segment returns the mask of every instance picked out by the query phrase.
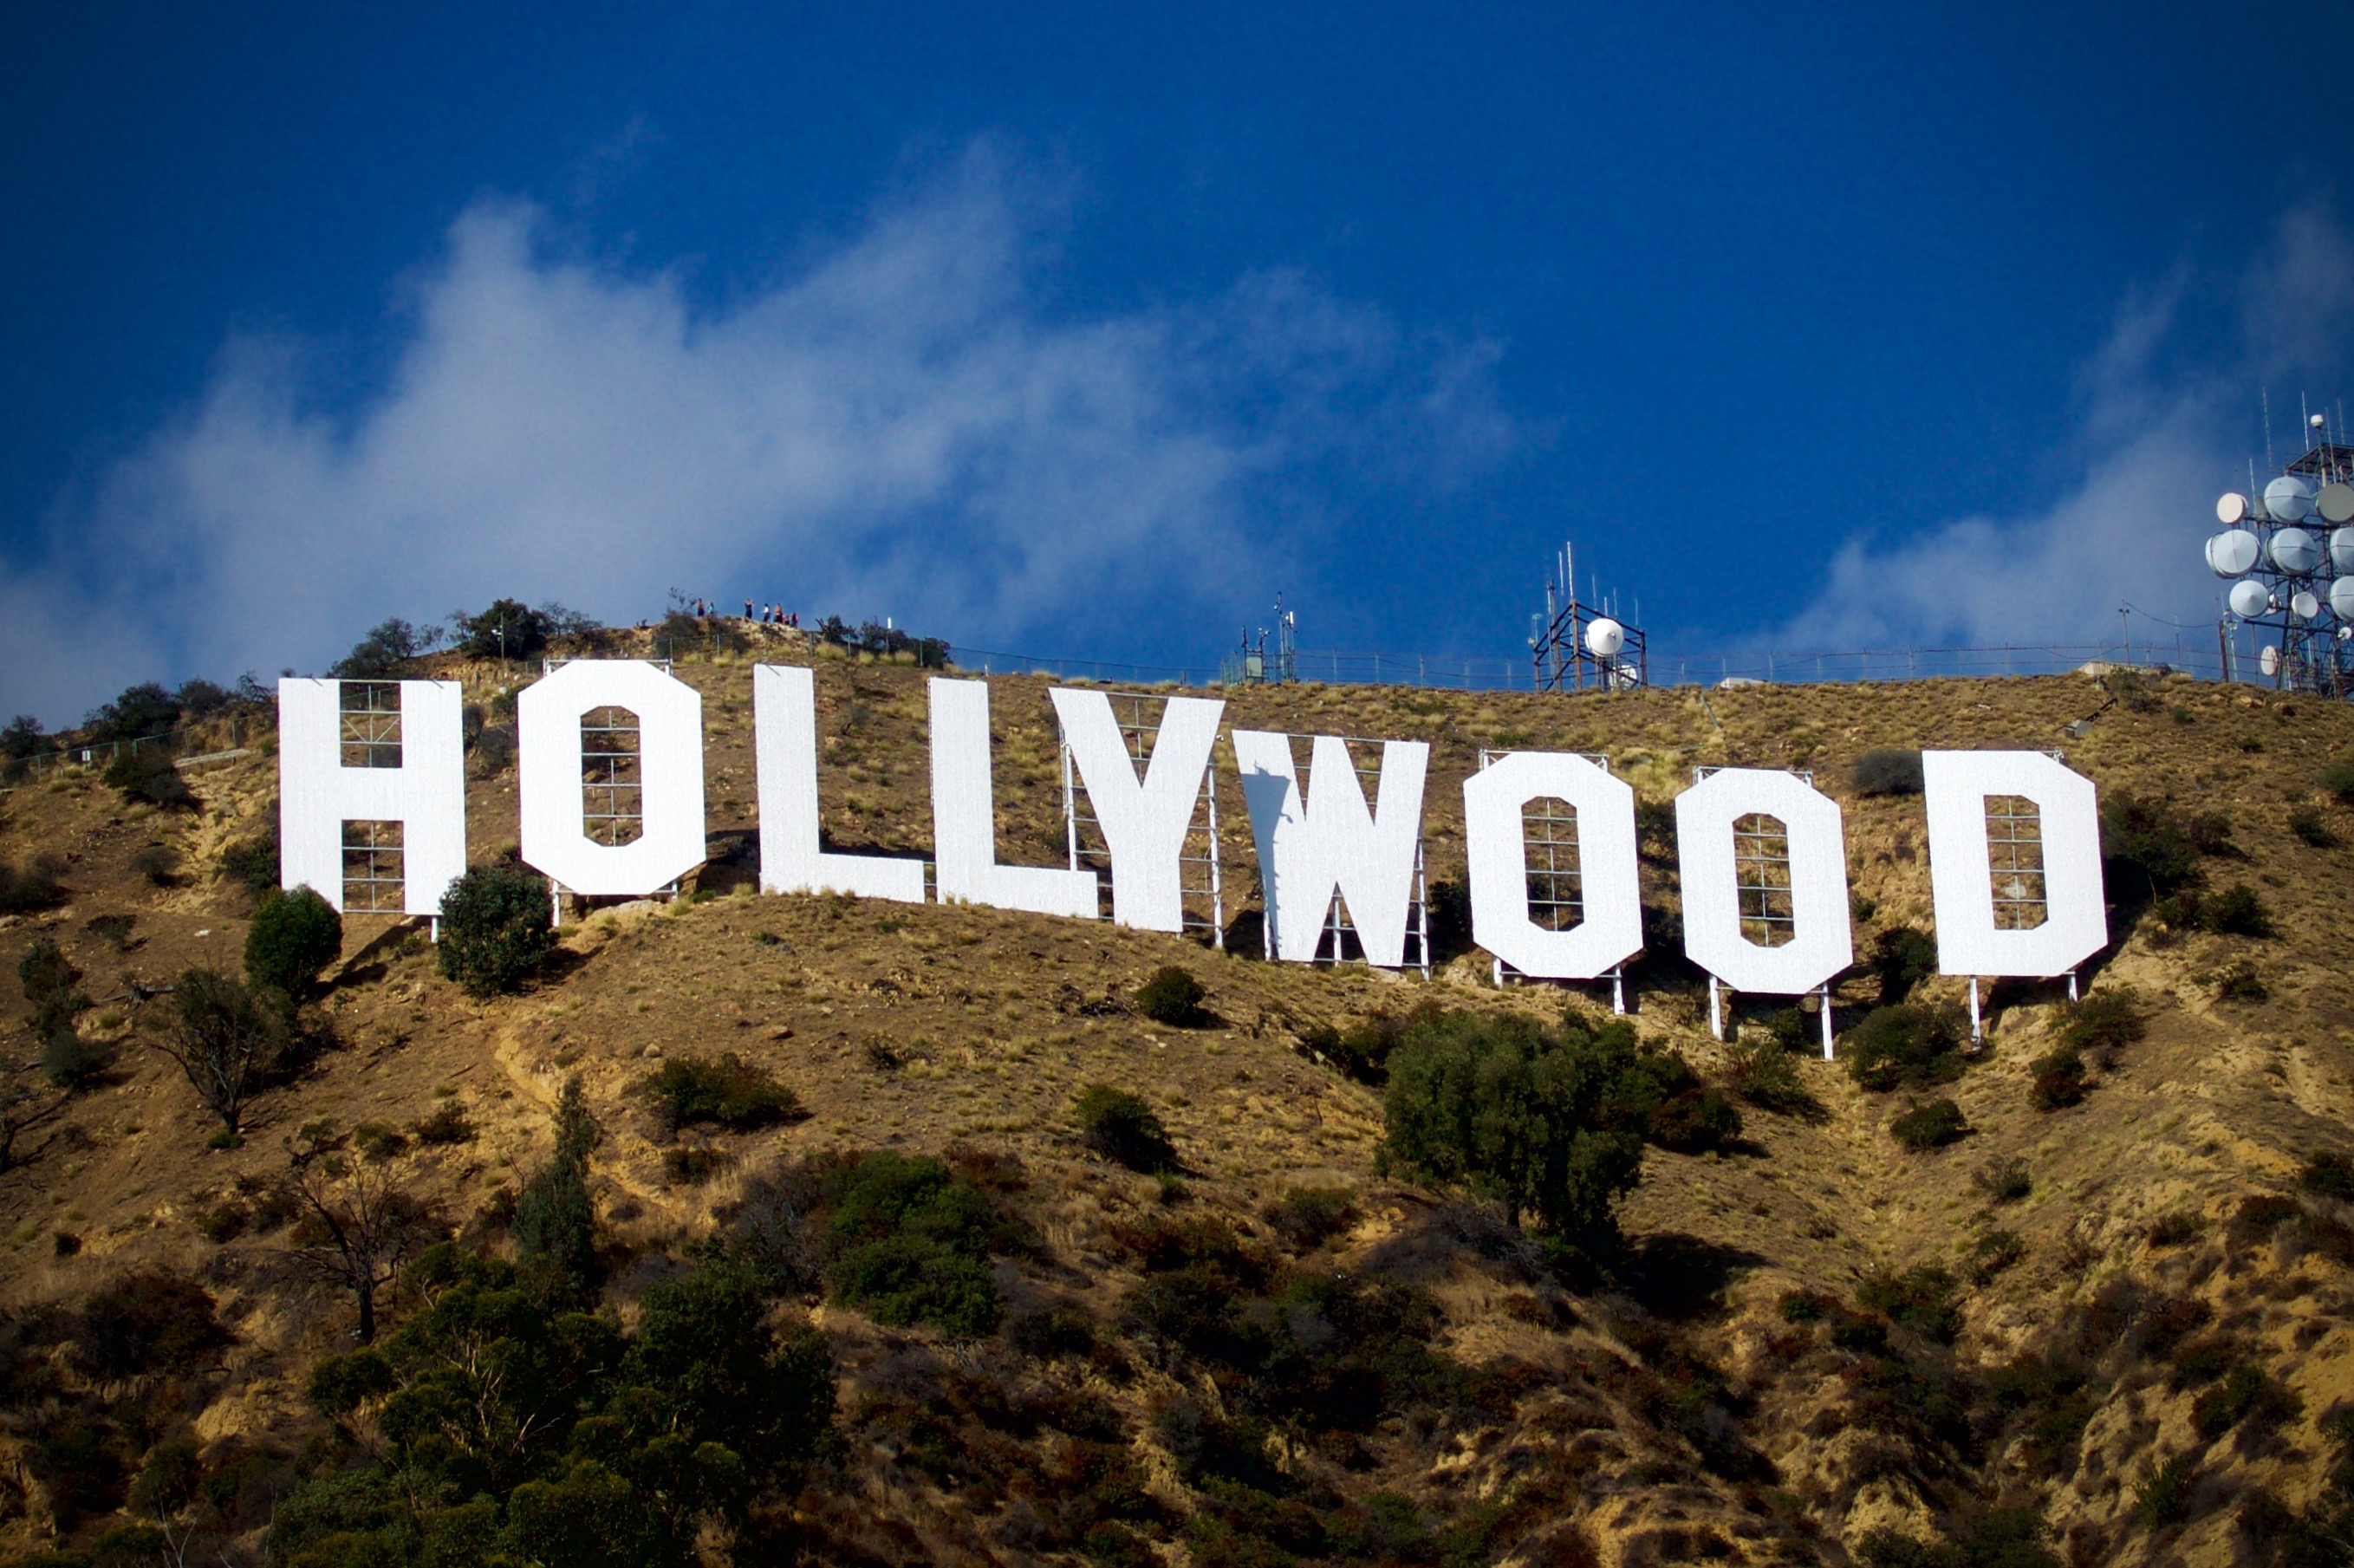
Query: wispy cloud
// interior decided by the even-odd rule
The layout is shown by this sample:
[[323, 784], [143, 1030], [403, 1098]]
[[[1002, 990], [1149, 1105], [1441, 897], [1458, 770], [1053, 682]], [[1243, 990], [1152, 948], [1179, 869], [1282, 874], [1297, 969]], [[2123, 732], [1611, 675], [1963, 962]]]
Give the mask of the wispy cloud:
[[[2328, 212], [2301, 208], [2283, 217], [2264, 256], [2218, 293], [2238, 306], [2232, 350], [2220, 363], [2181, 364], [2182, 314], [2195, 290], [2186, 270], [2126, 296], [2105, 341], [2081, 371], [2077, 426], [2057, 441], [2070, 476], [2049, 508], [2020, 517], [1962, 517], [1905, 539], [1852, 539], [1837, 554], [1822, 592], [1804, 611], [1757, 641], [1782, 648], [1860, 649], [1925, 644], [2079, 643], [2115, 638], [2121, 602], [2176, 621], [2197, 624], [2216, 615], [2215, 582], [2202, 567], [2200, 547], [2212, 525], [2209, 503], [2245, 461], [2260, 386], [2341, 370], [2354, 317], [2354, 242]], [[2295, 416], [2279, 420], [2286, 440]]]
[[323, 666], [383, 615], [429, 616], [502, 594], [560, 600], [615, 620], [659, 611], [665, 588], [908, 620], [960, 637], [1137, 633], [1222, 601], [1220, 584], [1264, 563], [1266, 509], [1312, 520], [1383, 484], [1488, 464], [1516, 442], [1487, 374], [1492, 346], [1412, 332], [1292, 272], [1251, 275], [1214, 299], [1073, 320], [1039, 302], [1061, 199], [987, 143], [774, 284], [718, 308], [698, 307], [679, 271], [622, 269], [561, 249], [531, 204], [484, 199], [457, 219], [441, 253], [399, 288], [399, 346], [382, 386], [343, 404], [319, 397], [313, 344], [248, 334], [231, 338], [202, 395], [81, 500], [64, 502], [48, 556], [0, 588], [0, 709], [67, 718], [134, 678]]

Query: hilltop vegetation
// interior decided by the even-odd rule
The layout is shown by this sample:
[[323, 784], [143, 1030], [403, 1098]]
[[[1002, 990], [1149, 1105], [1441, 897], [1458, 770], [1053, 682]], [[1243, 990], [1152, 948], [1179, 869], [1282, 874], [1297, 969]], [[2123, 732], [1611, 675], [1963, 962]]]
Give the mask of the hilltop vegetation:
[[[245, 752], [146, 781], [74, 768], [0, 795], [0, 1022], [15, 1068], [0, 1098], [0, 1563], [2313, 1563], [2342, 1562], [2354, 1498], [2354, 1034], [2338, 930], [2354, 838], [2354, 713], [2172, 680], [2059, 737], [2106, 698], [2083, 678], [1547, 698], [1306, 685], [1235, 694], [1230, 724], [1433, 742], [1426, 832], [1440, 963], [1433, 982], [1261, 962], [1242, 802], [1223, 800], [1228, 948], [984, 909], [754, 895], [749, 658], [817, 662], [823, 818], [834, 846], [879, 853], [928, 845], [923, 652], [770, 629], [676, 670], [705, 696], [711, 860], [673, 906], [568, 912], [550, 932], [544, 885], [514, 865], [513, 663], [376, 632], [377, 656], [467, 683], [471, 891], [440, 949], [408, 923], [277, 898], [268, 709], [217, 710], [186, 750]], [[2102, 788], [2115, 943], [2081, 982], [1991, 987], [1986, 1049], [1973, 1052], [1959, 984], [1935, 973], [1916, 752], [1925, 746], [2058, 746]], [[1495, 988], [1460, 927], [1460, 784], [1484, 745], [1603, 752], [1638, 791], [1649, 955], [1629, 969], [1626, 1020], [1603, 989]], [[1834, 990], [1839, 1060], [1819, 1059], [1819, 1018], [1774, 998], [1734, 998], [1735, 1041], [1710, 1040], [1702, 979], [1679, 959], [1670, 800], [1698, 764], [1804, 767], [1846, 811], [1860, 963]], [[1061, 863], [1059, 768], [1043, 680], [992, 682], [1002, 857]], [[651, 633], [598, 632], [600, 652], [643, 652]]]

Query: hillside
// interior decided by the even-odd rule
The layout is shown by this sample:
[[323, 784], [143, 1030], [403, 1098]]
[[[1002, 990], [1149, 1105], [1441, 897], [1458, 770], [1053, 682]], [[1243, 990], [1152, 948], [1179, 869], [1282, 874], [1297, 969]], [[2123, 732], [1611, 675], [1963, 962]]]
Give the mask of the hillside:
[[[811, 1320], [832, 1353], [837, 1424], [767, 1534], [703, 1541], [708, 1562], [1255, 1563], [1304, 1561], [1582, 1563], [1857, 1562], [1874, 1531], [1924, 1542], [1914, 1562], [1994, 1563], [2020, 1510], [2039, 1510], [2059, 1561], [2128, 1564], [2324, 1561], [2287, 1520], [2320, 1516], [2354, 1425], [2354, 1206], [2300, 1176], [2354, 1150], [2354, 988], [2340, 932], [2354, 865], [2354, 811], [2321, 789], [2324, 768], [2354, 754], [2354, 710], [2176, 677], [2115, 694], [2086, 677], [1543, 696], [1304, 684], [1234, 693], [1228, 726], [1432, 742], [1425, 832], [1433, 883], [1462, 879], [1460, 784], [1483, 746], [1605, 753], [1650, 809], [1710, 763], [1806, 768], [1845, 810], [1861, 959], [1884, 932], [1931, 927], [1920, 798], [1855, 795], [1849, 768], [1872, 747], [2057, 747], [2115, 802], [2225, 820], [2198, 866], [2208, 889], [2252, 888], [2274, 934], [2219, 934], [2153, 913], [2144, 890], [2112, 877], [2114, 946], [2082, 978], [2147, 1024], [2093, 1051], [2080, 1103], [2038, 1109], [2034, 1070], [2072, 1019], [2062, 986], [2004, 983], [1991, 994], [1987, 1048], [1944, 1085], [1875, 1094], [1803, 1050], [1782, 1058], [1802, 1091], [1742, 1102], [1742, 1136], [1694, 1153], [1653, 1146], [1620, 1217], [1627, 1246], [1597, 1268], [1567, 1266], [1479, 1202], [1384, 1178], [1381, 1091], [1341, 1068], [1333, 1037], [1424, 1006], [1606, 1019], [1606, 991], [1490, 987], [1482, 957], [1457, 949], [1431, 981], [1270, 963], [1173, 938], [993, 910], [755, 895], [750, 666], [745, 657], [677, 667], [705, 694], [711, 863], [673, 906], [612, 908], [565, 927], [559, 957], [524, 994], [480, 1001], [449, 982], [412, 923], [355, 914], [317, 1010], [333, 1044], [256, 1101], [239, 1148], [207, 1147], [217, 1124], [154, 1040], [190, 966], [237, 973], [252, 896], [218, 869], [225, 849], [272, 831], [270, 747], [185, 770], [199, 809], [154, 810], [80, 772], [0, 794], [0, 862], [61, 856], [61, 903], [0, 920], [0, 973], [47, 937], [83, 972], [82, 1033], [115, 1050], [112, 1066], [16, 1142], [0, 1186], [0, 1557], [75, 1548], [94, 1562], [155, 1560], [126, 1502], [173, 1442], [191, 1479], [163, 1529], [197, 1533], [187, 1561], [260, 1563], [272, 1511], [302, 1481], [360, 1466], [383, 1440], [358, 1416], [333, 1425], [307, 1393], [314, 1365], [355, 1342], [351, 1296], [318, 1273], [285, 1181], [299, 1141], [355, 1133], [377, 1172], [470, 1246], [509, 1253], [516, 1190], [550, 1159], [558, 1095], [574, 1079], [605, 1135], [589, 1158], [602, 1309], [624, 1328], [694, 1260], [832, 1213], [822, 1174], [862, 1150], [942, 1155], [988, 1205], [1002, 1320], [985, 1334], [883, 1324], [805, 1266], [773, 1311]], [[923, 672], [819, 659], [822, 811], [832, 847], [917, 850], [929, 842]], [[1060, 864], [1065, 832], [1048, 681], [991, 678], [1001, 858]], [[1718, 1085], [1738, 1086], [1749, 1058], [1707, 1037], [1704, 986], [1658, 928], [1674, 906], [1673, 844], [1646, 809], [1643, 874], [1655, 950], [1629, 972], [1634, 1028]], [[663, 1063], [729, 1053], [775, 1075], [806, 1114], [758, 1130], [671, 1129], [643, 1086]], [[1174, 1181], [1131, 1173], [1087, 1146], [1072, 1105], [1092, 1083], [1136, 1090], [1165, 1123], [1183, 1168]], [[200, 1285], [220, 1330], [109, 1353], [123, 1279], [164, 1274]], [[513, 852], [516, 779], [495, 737], [476, 746], [468, 778], [471, 859]], [[1224, 740], [1218, 757], [1229, 921], [1255, 890], [1248, 825]], [[1135, 1012], [1135, 988], [1171, 963], [1204, 983], [1210, 1017], [1176, 1029]], [[1915, 1098], [1955, 1100], [1968, 1134], [1915, 1153], [1887, 1130]], [[39, 1087], [27, 1001], [11, 981], [0, 1017], [25, 1091]], [[1903, 983], [1864, 961], [1837, 987], [1843, 1028]], [[444, 661], [498, 731], [508, 673]], [[387, 1292], [388, 1323], [418, 1312], [429, 1294], [414, 1281]], [[1911, 1000], [1949, 1009], [1958, 985], [1930, 976]], [[1753, 1047], [1782, 1003], [1739, 1006]], [[1199, 1326], [1260, 1335], [1248, 1356]]]

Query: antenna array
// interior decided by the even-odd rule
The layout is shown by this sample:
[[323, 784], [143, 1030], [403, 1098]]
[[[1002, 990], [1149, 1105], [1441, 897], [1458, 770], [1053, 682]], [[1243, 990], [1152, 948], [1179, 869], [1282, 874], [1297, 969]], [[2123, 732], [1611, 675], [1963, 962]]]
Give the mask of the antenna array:
[[1617, 616], [1615, 597], [1606, 599], [1596, 588], [1592, 601], [1581, 601], [1575, 591], [1573, 547], [1566, 542], [1554, 561], [1554, 572], [1545, 585], [1545, 610], [1532, 617], [1531, 647], [1538, 690], [1625, 690], [1648, 685], [1647, 643], [1644, 631]]
[[2227, 679], [2237, 678], [2238, 629], [2252, 628], [2258, 643], [2257, 674], [2281, 689], [2342, 697], [2354, 695], [2354, 448], [2323, 414], [2309, 414], [2305, 422], [2306, 447], [2255, 494], [2224, 493], [2215, 510], [2223, 530], [2207, 540], [2206, 562], [2218, 577], [2231, 581], [2218, 629]]

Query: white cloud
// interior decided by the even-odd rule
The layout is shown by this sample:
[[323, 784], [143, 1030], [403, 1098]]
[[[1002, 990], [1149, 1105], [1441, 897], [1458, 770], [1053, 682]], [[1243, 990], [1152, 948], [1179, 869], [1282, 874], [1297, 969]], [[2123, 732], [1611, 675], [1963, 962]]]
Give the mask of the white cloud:
[[[2354, 319], [2354, 243], [2327, 213], [2303, 208], [2284, 217], [2267, 251], [2236, 285], [2239, 321], [2228, 363], [2169, 369], [2191, 283], [2179, 270], [2158, 287], [2130, 293], [2080, 377], [2080, 417], [2064, 447], [2076, 454], [2073, 480], [2048, 508], [2027, 517], [1962, 517], [1903, 540], [1851, 540], [1835, 556], [1824, 590], [1800, 615], [1755, 641], [1761, 647], [1852, 650], [1923, 646], [2113, 642], [2120, 632], [2119, 603], [2191, 626], [2214, 620], [2217, 583], [2204, 568], [2200, 549], [2213, 525], [2210, 502], [2243, 470], [2261, 385], [2341, 366], [2349, 319]], [[2291, 391], [2287, 414], [2274, 413], [2284, 443], [2291, 439], [2296, 407]]]
[[1216, 300], [1072, 320], [1042, 309], [1035, 287], [1057, 204], [985, 143], [931, 185], [877, 211], [860, 233], [726, 308], [699, 308], [677, 271], [629, 271], [557, 251], [531, 205], [486, 199], [461, 215], [439, 259], [404, 287], [399, 346], [383, 384], [346, 408], [315, 397], [309, 344], [235, 336], [200, 397], [62, 515], [46, 559], [0, 589], [0, 708], [64, 720], [136, 678], [324, 665], [386, 614], [429, 618], [502, 595], [559, 600], [616, 621], [659, 612], [666, 588], [731, 600], [779, 599], [805, 613], [884, 614], [960, 639], [1086, 636], [1168, 627], [1218, 597], [1219, 578], [1253, 576], [1269, 530], [1252, 526], [1271, 494], [1310, 519], [1383, 482], [1489, 462], [1515, 440], [1489, 388], [1489, 348], [1412, 334], [1293, 274], [1253, 275]]

